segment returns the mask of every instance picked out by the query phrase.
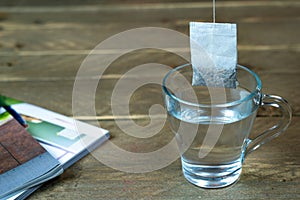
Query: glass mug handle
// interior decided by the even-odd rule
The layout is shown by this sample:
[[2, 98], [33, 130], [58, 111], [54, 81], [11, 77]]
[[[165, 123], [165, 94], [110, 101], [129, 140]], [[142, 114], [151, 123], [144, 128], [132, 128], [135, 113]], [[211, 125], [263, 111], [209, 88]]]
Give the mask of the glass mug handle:
[[262, 133], [253, 139], [248, 139], [247, 141], [247, 145], [245, 153], [245, 156], [254, 151], [261, 146], [267, 142], [278, 136], [284, 132], [290, 124], [292, 116], [292, 111], [291, 107], [287, 101], [283, 98], [279, 96], [263, 94], [262, 99], [261, 106], [266, 107], [264, 106], [273, 107], [280, 110], [282, 114], [282, 117], [280, 121], [275, 125]]

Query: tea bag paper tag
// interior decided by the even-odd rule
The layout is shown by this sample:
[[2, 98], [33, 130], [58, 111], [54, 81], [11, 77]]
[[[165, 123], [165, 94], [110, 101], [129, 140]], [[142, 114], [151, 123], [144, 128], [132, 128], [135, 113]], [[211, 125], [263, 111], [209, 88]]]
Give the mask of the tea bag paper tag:
[[190, 38], [191, 56], [191, 60], [193, 71], [193, 76], [192, 85], [196, 86], [199, 85], [211, 87], [219, 87], [236, 88], [237, 81], [236, 80], [237, 51], [237, 31], [236, 24], [222, 23], [212, 23], [194, 22], [190, 22]]

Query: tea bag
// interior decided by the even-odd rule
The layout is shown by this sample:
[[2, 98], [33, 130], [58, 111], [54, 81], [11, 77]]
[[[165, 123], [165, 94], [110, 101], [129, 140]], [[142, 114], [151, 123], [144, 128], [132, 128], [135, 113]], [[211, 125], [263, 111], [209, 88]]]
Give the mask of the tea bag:
[[199, 85], [211, 87], [217, 87], [236, 88], [237, 81], [236, 80], [237, 51], [237, 31], [236, 24], [222, 23], [212, 23], [194, 22], [190, 22], [190, 38], [191, 56], [191, 60], [193, 71], [193, 76], [192, 85], [196, 86]]

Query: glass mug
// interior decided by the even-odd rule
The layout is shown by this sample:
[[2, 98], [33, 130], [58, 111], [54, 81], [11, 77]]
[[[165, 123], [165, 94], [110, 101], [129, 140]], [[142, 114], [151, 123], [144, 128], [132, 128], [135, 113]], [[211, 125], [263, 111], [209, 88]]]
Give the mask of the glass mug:
[[[181, 156], [183, 174], [188, 181], [200, 187], [207, 188], [221, 188], [233, 184], [239, 179], [242, 169], [242, 164], [246, 156], [266, 142], [276, 137], [285, 131], [291, 120], [292, 113], [290, 105], [280, 96], [261, 94], [261, 81], [257, 75], [247, 68], [239, 65], [237, 67], [237, 77], [238, 85], [236, 89], [222, 88], [210, 88], [202, 86], [191, 86], [193, 72], [191, 64], [185, 64], [172, 70], [164, 77], [162, 87], [165, 105], [168, 112], [168, 119], [172, 131], [175, 135]], [[276, 108], [282, 113], [282, 117], [278, 124], [267, 130], [252, 140], [249, 137], [257, 111], [260, 106], [270, 106]]]

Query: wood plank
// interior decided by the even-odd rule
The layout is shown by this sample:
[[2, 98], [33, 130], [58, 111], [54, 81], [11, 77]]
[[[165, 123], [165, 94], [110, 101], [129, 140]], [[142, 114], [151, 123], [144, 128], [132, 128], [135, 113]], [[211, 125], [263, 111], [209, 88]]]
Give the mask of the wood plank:
[[[140, 4], [157, 3], [164, 4], [162, 3], [167, 3], [182, 2], [182, 0], [165, 0], [162, 2], [159, 0], [145, 0], [141, 1], [137, 0], [116, 0], [112, 1], [108, 0], [83, 0], [85, 1], [79, 0], [74, 0], [54, 1], [46, 1], [42, 2], [38, 0], [21, 0], [23, 1], [17, 0], [5, 0], [1, 1], [0, 6], [24, 6], [22, 5], [29, 6], [49, 6], [72, 5], [90, 5], [101, 4], [105, 5], [126, 4], [134, 4], [138, 3]], [[209, 0], [190, 0], [187, 2], [212, 2]], [[239, 0], [219, 0], [219, 2], [228, 1], [241, 1]], [[266, 1], [274, 1], [272, 0], [263, 0]]]
[[54, 56], [12, 56], [0, 57], [0, 76], [2, 81], [6, 81], [13, 80], [15, 81], [23, 79], [23, 81], [29, 80], [36, 80], [40, 78], [49, 79], [49, 80], [57, 78], [58, 79], [70, 78], [74, 79], [79, 68], [86, 55], [77, 55], [73, 56], [67, 55], [58, 55]]
[[[78, 162], [57, 179], [48, 183], [28, 199], [64, 199], [62, 198], [75, 199], [81, 198], [88, 199], [175, 199], [209, 199], [213, 198], [222, 199], [295, 199], [300, 199], [299, 186], [300, 182], [299, 153], [300, 150], [298, 133], [300, 130], [298, 125], [300, 118], [296, 117], [290, 127], [285, 134], [265, 145], [260, 149], [250, 155], [245, 161], [241, 178], [238, 183], [228, 188], [215, 190], [207, 190], [196, 187], [188, 183], [183, 177], [179, 160], [164, 168], [150, 173], [136, 174], [122, 172], [109, 168], [98, 161], [90, 155]], [[109, 129], [114, 137], [111, 141], [119, 145], [132, 146], [131, 137], [122, 136], [124, 133], [118, 129], [116, 125], [112, 122], [102, 122], [103, 127]], [[255, 125], [266, 127], [268, 126], [264, 118], [259, 118]], [[166, 126], [162, 131], [164, 134], [170, 132]], [[145, 143], [140, 143], [141, 147], [145, 148]], [[155, 145], [152, 141], [146, 145]], [[170, 138], [165, 137], [167, 141]]]
[[[0, 31], [0, 35], [2, 39], [0, 43], [2, 51], [0, 57], [4, 52], [9, 52], [13, 54], [22, 55], [22, 51], [42, 51], [57, 50], [88, 50], [92, 49], [102, 41], [118, 33], [134, 28], [147, 26], [168, 28], [188, 35], [189, 29], [188, 23], [193, 19], [183, 20], [179, 18], [166, 22], [166, 23], [154, 20], [150, 22], [139, 21], [135, 22], [125, 22], [123, 19], [121, 22], [113, 23], [109, 21], [95, 24], [82, 24], [82, 22], [67, 22], [53, 23], [42, 25], [27, 25], [23, 22], [16, 23], [10, 22], [1, 23], [2, 31]], [[240, 51], [244, 51], [247, 46], [252, 47], [255, 51], [255, 45], [271, 45], [270, 50], [276, 50], [277, 45], [286, 47], [284, 50], [289, 50], [293, 51], [293, 48], [299, 52], [299, 48], [298, 35], [300, 35], [300, 30], [298, 26], [300, 18], [287, 18], [283, 20], [266, 22], [258, 20], [251, 22], [238, 22], [238, 43], [240, 46]], [[80, 18], [80, 14], [77, 14], [76, 18]], [[7, 53], [3, 55], [11, 55]]]
[[[130, 22], [137, 22], [141, 21], [145, 22], [162, 21], [168, 21], [175, 18], [183, 20], [188, 19], [195, 20], [212, 21], [212, 14], [211, 3], [206, 2], [202, 3], [161, 4], [150, 4], [144, 5], [140, 4], [136, 4], [113, 6], [95, 5], [86, 7], [82, 6], [72, 7], [73, 6], [57, 7], [15, 7], [11, 8], [7, 7], [2, 7], [1, 11], [3, 14], [2, 20], [9, 20], [12, 22], [33, 23], [38, 21], [43, 23], [48, 22], [98, 23], [101, 22], [119, 22], [120, 20]], [[228, 21], [226, 22], [236, 21], [242, 17], [245, 18], [255, 18], [259, 17], [264, 18], [278, 17], [279, 12], [280, 16], [291, 17], [299, 17], [299, 1], [270, 1], [266, 2], [262, 1], [231, 2], [229, 1], [218, 4], [218, 13], [217, 17], [218, 21]], [[256, 12], [252, 12], [254, 8]], [[79, 13], [81, 17], [77, 17]]]
[[[2, 82], [0, 89], [1, 94], [13, 97], [21, 100], [30, 102], [67, 115], [72, 115], [72, 95], [74, 80], [34, 81], [26, 80], [28, 81], [10, 82]], [[271, 94], [276, 94], [285, 97], [291, 104], [295, 115], [300, 115], [300, 105], [297, 97], [300, 95], [300, 85], [298, 79], [300, 73], [273, 73], [264, 72], [259, 73], [263, 84], [263, 92]], [[142, 115], [147, 115], [149, 110], [150, 106], [156, 103], [162, 104], [161, 87], [158, 85], [150, 84], [140, 88], [131, 96], [130, 107], [131, 114]], [[111, 107], [111, 95], [116, 83], [120, 79], [103, 79], [98, 86], [96, 94], [96, 108], [98, 116], [112, 116]], [[141, 75], [140, 77], [133, 77], [127, 80], [134, 81], [138, 79], [144, 79]], [[81, 108], [85, 108], [85, 101], [83, 96]], [[162, 74], [161, 79], [164, 78]]]
[[[42, 56], [0, 56], [0, 82], [27, 81], [29, 80], [34, 81], [40, 81], [75, 80], [76, 74], [83, 61], [86, 57], [86, 55], [46, 55]], [[288, 51], [240, 51], [238, 56], [240, 64], [248, 67], [258, 74], [271, 73], [300, 73], [300, 69], [298, 66], [298, 52]], [[186, 61], [173, 54], [160, 51], [141, 51], [125, 55], [119, 58], [106, 69], [108, 70], [104, 73], [109, 79], [109, 75], [115, 75], [119, 78], [117, 75], [122, 75], [127, 71], [139, 65], [146, 63], [161, 63], [171, 67], [186, 63]]]

